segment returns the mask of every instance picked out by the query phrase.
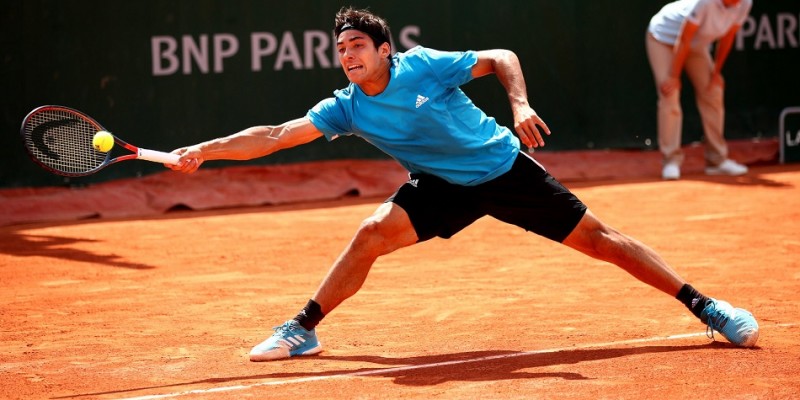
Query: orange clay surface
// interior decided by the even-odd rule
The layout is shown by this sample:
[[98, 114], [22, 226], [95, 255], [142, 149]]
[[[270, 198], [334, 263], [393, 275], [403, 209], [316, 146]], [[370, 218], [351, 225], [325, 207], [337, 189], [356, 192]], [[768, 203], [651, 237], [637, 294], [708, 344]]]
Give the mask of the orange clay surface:
[[679, 302], [633, 279], [620, 269], [486, 217], [448, 241], [437, 239], [401, 250], [379, 259], [361, 291], [329, 315], [316, 330], [326, 350], [321, 355], [266, 363], [248, 362], [248, 351], [304, 305], [363, 218], [371, 214], [383, 197], [211, 211], [177, 211], [141, 219], [102, 219], [44, 224], [19, 224], [0, 227], [0, 399], [293, 399], [683, 399], [687, 398], [790, 399], [800, 396], [800, 169], [796, 166], [755, 166], [746, 177], [707, 177], [695, 173], [675, 182], [641, 179], [566, 183], [603, 220], [653, 247], [685, 278], [706, 294], [753, 311], [762, 327], [757, 349], [740, 349], [706, 337], [704, 326]]

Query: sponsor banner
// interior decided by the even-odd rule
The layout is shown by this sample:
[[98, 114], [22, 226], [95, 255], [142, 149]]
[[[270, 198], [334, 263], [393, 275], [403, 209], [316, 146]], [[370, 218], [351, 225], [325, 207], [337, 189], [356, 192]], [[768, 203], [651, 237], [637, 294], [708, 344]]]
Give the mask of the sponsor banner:
[[[340, 68], [331, 33], [334, 15], [341, 5], [327, 0], [286, 2], [255, 0], [100, 1], [7, 0], [0, 5], [3, 14], [2, 119], [4, 135], [0, 135], [0, 187], [71, 184], [76, 185], [161, 171], [162, 166], [136, 162], [115, 166], [95, 176], [67, 181], [43, 172], [27, 159], [17, 131], [26, 113], [40, 104], [59, 104], [82, 110], [116, 133], [144, 147], [165, 150], [228, 134], [256, 124], [275, 124], [304, 115], [313, 105], [348, 83]], [[420, 45], [446, 50], [506, 48], [517, 52], [523, 67], [531, 103], [553, 131], [543, 151], [615, 148], [656, 149], [656, 94], [644, 47], [644, 34], [648, 21], [664, 2], [572, 1], [495, 1], [490, 8], [478, 1], [448, 2], [376, 0], [362, 5], [387, 18], [391, 26], [393, 50], [401, 51]], [[800, 4], [795, 0], [756, 1], [723, 70], [726, 81], [726, 136], [734, 139], [778, 136], [778, 113], [787, 107], [800, 105]], [[359, 139], [347, 137], [328, 144], [323, 140], [247, 163], [266, 164], [349, 158], [382, 158], [386, 156]], [[462, 88], [489, 114], [505, 125], [513, 124], [507, 96], [495, 78], [487, 77], [470, 82]], [[701, 141], [701, 127], [688, 80], [684, 84], [684, 142]], [[211, 161], [207, 167], [243, 164]]]

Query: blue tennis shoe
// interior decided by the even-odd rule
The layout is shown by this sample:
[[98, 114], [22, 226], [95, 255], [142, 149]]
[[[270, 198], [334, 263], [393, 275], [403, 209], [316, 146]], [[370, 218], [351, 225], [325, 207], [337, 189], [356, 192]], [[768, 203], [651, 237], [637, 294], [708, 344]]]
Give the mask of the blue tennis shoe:
[[315, 329], [308, 331], [295, 320], [289, 320], [280, 326], [273, 328], [275, 332], [272, 336], [253, 348], [250, 353], [250, 361], [267, 361], [287, 358], [295, 356], [316, 354], [322, 352], [322, 347], [316, 336]]
[[700, 318], [702, 322], [708, 325], [708, 330], [712, 339], [714, 331], [718, 332], [730, 342], [738, 346], [745, 347], [752, 347], [756, 344], [759, 334], [759, 327], [757, 322], [751, 313], [746, 310], [739, 308], [735, 308], [726, 302], [710, 298], [706, 303], [705, 307], [701, 313]]

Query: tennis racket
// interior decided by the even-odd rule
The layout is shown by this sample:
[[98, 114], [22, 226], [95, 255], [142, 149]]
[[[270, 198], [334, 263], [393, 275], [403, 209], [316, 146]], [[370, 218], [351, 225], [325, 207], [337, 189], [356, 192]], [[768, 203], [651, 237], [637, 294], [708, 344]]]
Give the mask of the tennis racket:
[[138, 159], [167, 164], [177, 164], [180, 157], [174, 154], [140, 148], [132, 145], [112, 135], [116, 146], [129, 150], [132, 154], [120, 155], [113, 159], [111, 152], [101, 152], [93, 147], [92, 143], [95, 133], [107, 130], [88, 115], [71, 108], [54, 105], [47, 105], [36, 108], [25, 117], [21, 127], [21, 134], [29, 156], [44, 169], [56, 174], [64, 176], [75, 177], [91, 175], [112, 164], [122, 161]]

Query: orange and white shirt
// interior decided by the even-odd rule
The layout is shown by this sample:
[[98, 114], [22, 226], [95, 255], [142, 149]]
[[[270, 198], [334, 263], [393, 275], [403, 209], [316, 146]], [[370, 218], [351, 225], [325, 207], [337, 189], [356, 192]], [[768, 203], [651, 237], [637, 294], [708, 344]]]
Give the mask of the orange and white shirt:
[[752, 7], [752, 0], [742, 0], [736, 5], [728, 7], [720, 0], [679, 0], [666, 4], [650, 21], [648, 30], [656, 40], [665, 44], [674, 45], [679, 37], [683, 23], [687, 20], [699, 26], [698, 30], [691, 44], [692, 49], [706, 48], [722, 37], [735, 25], [742, 25], [746, 19]]

